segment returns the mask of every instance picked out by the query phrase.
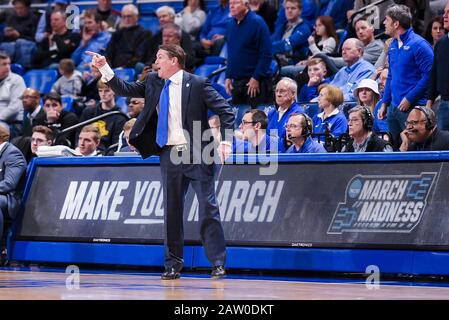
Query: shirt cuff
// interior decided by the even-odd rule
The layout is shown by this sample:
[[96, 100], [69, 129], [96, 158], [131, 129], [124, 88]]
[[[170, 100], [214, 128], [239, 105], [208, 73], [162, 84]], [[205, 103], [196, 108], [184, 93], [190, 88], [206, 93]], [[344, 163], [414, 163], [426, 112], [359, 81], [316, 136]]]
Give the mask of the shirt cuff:
[[228, 145], [228, 146], [232, 147], [232, 143], [228, 141], [221, 141], [220, 144]]
[[114, 71], [113, 71], [109, 65], [109, 64], [106, 63], [103, 67], [99, 68], [99, 70], [102, 75], [102, 76], [101, 80], [104, 82], [109, 82], [115, 75]]

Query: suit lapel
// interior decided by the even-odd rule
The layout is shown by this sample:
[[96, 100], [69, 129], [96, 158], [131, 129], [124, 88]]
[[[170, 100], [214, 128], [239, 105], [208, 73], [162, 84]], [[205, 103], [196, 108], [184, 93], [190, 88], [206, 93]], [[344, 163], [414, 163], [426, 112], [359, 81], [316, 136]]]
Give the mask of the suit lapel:
[[187, 107], [189, 102], [191, 85], [191, 78], [190, 74], [184, 71], [183, 70], [182, 90], [182, 118], [183, 124], [185, 123], [187, 112]]

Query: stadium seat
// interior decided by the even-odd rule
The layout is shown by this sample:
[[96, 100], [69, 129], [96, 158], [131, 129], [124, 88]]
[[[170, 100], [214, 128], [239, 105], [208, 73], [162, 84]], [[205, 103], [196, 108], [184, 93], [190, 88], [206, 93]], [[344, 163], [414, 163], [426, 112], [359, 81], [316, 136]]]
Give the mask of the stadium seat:
[[319, 113], [319, 107], [317, 103], [309, 103], [302, 105], [303, 108], [305, 113], [311, 118], [312, 118], [317, 114]]
[[126, 97], [120, 96], [118, 97], [116, 97], [116, 104], [117, 106], [120, 110], [121, 111], [126, 114], [127, 112], [128, 107], [126, 99]]
[[51, 69], [34, 69], [27, 72], [23, 77], [27, 87], [39, 90], [41, 94], [46, 94], [50, 92], [51, 88], [57, 79], [58, 78], [58, 74], [57, 70]]
[[160, 31], [160, 26], [158, 18], [153, 14], [149, 15], [143, 16], [139, 19], [139, 24], [145, 29], [151, 31], [152, 35], [154, 35]]
[[135, 70], [132, 68], [115, 68], [113, 70], [117, 77], [123, 80], [132, 82], [135, 78]]
[[11, 64], [11, 71], [14, 73], [22, 76], [24, 73], [24, 69], [22, 65], [14, 63], [15, 64]]
[[251, 110], [251, 106], [249, 105], [233, 105], [232, 107], [233, 113], [234, 111], [235, 117], [234, 128], [237, 129], [238, 129], [244, 116], [247, 111]]
[[73, 106], [74, 100], [72, 96], [65, 95], [61, 96], [61, 97], [63, 108], [64, 110], [68, 112], [72, 112], [73, 108]]

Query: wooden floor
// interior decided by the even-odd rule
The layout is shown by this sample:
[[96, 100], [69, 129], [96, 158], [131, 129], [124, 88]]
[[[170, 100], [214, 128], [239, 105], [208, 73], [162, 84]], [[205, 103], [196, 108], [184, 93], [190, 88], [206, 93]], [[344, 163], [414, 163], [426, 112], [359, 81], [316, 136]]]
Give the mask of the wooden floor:
[[48, 300], [71, 299], [79, 300], [92, 299], [149, 299], [153, 300], [162, 299], [174, 300], [178, 299], [189, 300], [236, 300], [281, 299], [285, 300], [330, 299], [437, 299], [449, 299], [449, 287], [419, 286], [382, 284], [379, 289], [368, 289], [364, 282], [341, 283], [337, 281], [332, 283], [322, 282], [246, 279], [226, 278], [222, 280], [212, 280], [203, 276], [199, 277], [189, 276], [174, 281], [161, 281], [159, 276], [154, 274], [92, 273], [81, 273], [80, 278], [79, 289], [67, 289], [66, 282], [68, 275], [63, 272], [23, 271], [0, 270], [0, 300], [22, 299], [33, 300], [44, 299]]

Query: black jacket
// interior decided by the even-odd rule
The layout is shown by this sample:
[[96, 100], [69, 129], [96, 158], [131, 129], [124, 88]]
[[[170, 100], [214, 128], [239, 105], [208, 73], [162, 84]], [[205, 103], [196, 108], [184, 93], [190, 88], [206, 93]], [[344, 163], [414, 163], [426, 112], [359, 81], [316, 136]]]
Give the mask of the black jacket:
[[[380, 138], [375, 134], [373, 133], [369, 139], [368, 142], [365, 152], [383, 152], [384, 148], [389, 144], [388, 142]], [[353, 141], [351, 138], [345, 150], [345, 152], [354, 152]]]

